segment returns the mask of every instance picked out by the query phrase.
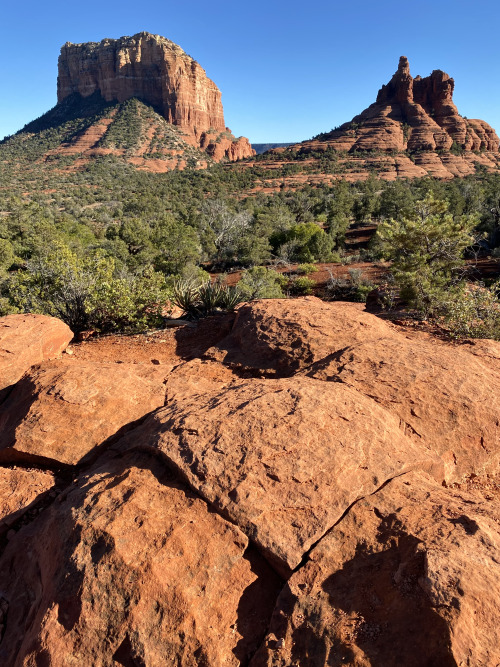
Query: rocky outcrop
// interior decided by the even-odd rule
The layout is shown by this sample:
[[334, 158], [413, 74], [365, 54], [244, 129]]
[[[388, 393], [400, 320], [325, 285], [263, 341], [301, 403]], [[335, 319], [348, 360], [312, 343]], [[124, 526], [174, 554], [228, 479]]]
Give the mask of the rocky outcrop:
[[326, 303], [311, 297], [293, 300], [267, 300], [240, 306], [235, 315], [220, 316], [177, 332], [167, 341], [167, 333], [79, 343], [65, 359], [40, 364], [17, 381], [1, 405], [2, 437], [10, 441], [3, 456], [18, 452], [17, 467], [0, 456], [0, 663], [7, 665], [144, 665], [284, 667], [460, 665], [486, 667], [499, 663], [500, 466], [499, 449], [500, 343], [486, 340], [453, 345], [381, 320], [354, 304]]
[[[226, 159], [233, 160], [253, 155], [253, 151], [247, 139], [243, 138], [236, 140], [225, 126], [220, 89], [207, 77], [203, 68], [177, 45], [165, 38], [145, 32], [132, 36], [79, 44], [67, 43], [62, 47], [58, 65], [57, 97], [59, 103], [76, 94], [86, 98], [97, 93], [107, 102], [117, 101], [121, 102], [136, 97], [151, 106], [171, 124], [183, 131], [197, 145], [206, 150], [215, 160]], [[217, 140], [217, 146], [210, 148]]]
[[344, 519], [313, 550], [306, 565], [292, 575], [279, 598], [265, 643], [251, 663], [251, 667], [287, 667], [294, 664], [312, 666], [335, 665], [400, 667], [473, 665], [484, 667], [497, 664], [500, 659], [500, 631], [493, 619], [498, 618], [497, 603], [500, 590], [498, 575], [498, 551], [500, 544], [500, 504], [487, 502], [463, 491], [446, 490], [424, 475], [411, 473], [393, 480], [376, 494], [354, 505]]
[[452, 98], [454, 89], [454, 80], [442, 70], [434, 70], [430, 76], [412, 78], [407, 58], [401, 56], [397, 71], [387, 85], [382, 86], [373, 105], [326, 137], [333, 147], [338, 142], [347, 150], [371, 151], [376, 150], [388, 151], [393, 150], [414, 152], [421, 151], [447, 151], [455, 144], [457, 148], [467, 151], [480, 151], [499, 152], [499, 139], [494, 130], [484, 121], [466, 119], [460, 116]]
[[7, 468], [0, 468], [0, 536], [5, 532], [34, 504], [50, 491], [55, 485], [54, 475], [49, 471], [33, 469]]
[[74, 363], [73, 359], [44, 364], [28, 373], [18, 382], [0, 409], [0, 461], [49, 462], [73, 465], [79, 462], [96, 447], [160, 406], [164, 405], [165, 393], [164, 381], [167, 371], [155, 366], [142, 366], [133, 364], [95, 363]]
[[59, 103], [75, 92], [86, 98], [97, 91], [107, 101], [123, 101], [136, 97], [150, 104], [170, 123], [193, 131], [198, 134], [211, 128], [215, 131], [225, 131], [225, 125], [220, 92], [215, 83], [208, 78], [203, 68], [178, 45], [160, 36], [143, 32], [130, 37], [78, 44], [66, 43], [61, 49], [58, 66], [57, 98]]
[[220, 517], [176, 479], [158, 461], [136, 456], [106, 460], [79, 477], [37, 521], [20, 530], [4, 551], [0, 575], [0, 604], [5, 603], [7, 622], [0, 644], [0, 663], [6, 665], [50, 664], [67, 667], [75, 663], [104, 667], [108, 665], [233, 665], [246, 664], [264, 635], [280, 581], [264, 561], [248, 549], [248, 538], [235, 526]]
[[[397, 70], [391, 80], [379, 90], [375, 103], [346, 123], [328, 133], [322, 134], [312, 140], [293, 145], [285, 149], [275, 149], [281, 153], [296, 152], [303, 154], [322, 152], [331, 149], [340, 152], [356, 153], [356, 157], [366, 161], [356, 171], [356, 165], [348, 159], [344, 162], [353, 173], [346, 176], [352, 180], [362, 177], [364, 171], [379, 170], [381, 177], [391, 181], [397, 177], [416, 177], [429, 175], [441, 178], [450, 178], [473, 173], [477, 162], [491, 169], [496, 169], [500, 162], [499, 139], [495, 131], [485, 121], [468, 119], [460, 115], [453, 101], [454, 81], [449, 75], [438, 69], [426, 77], [411, 77], [408, 59], [402, 55]], [[374, 158], [372, 153], [391, 155], [390, 159], [380, 161], [380, 157]], [[393, 156], [402, 153], [403, 162], [398, 158]]]
[[[232, 332], [206, 355], [230, 365], [247, 369], [259, 369], [267, 375], [289, 377], [308, 376], [328, 382], [339, 382], [374, 400], [399, 419], [402, 426], [409, 436], [439, 454], [445, 464], [445, 477], [448, 482], [456, 481], [466, 475], [497, 471], [500, 464], [500, 428], [498, 420], [500, 409], [500, 378], [497, 367], [489, 355], [476, 356], [465, 346], [440, 346], [428, 340], [409, 339], [394, 326], [365, 312], [356, 304], [336, 302], [327, 304], [314, 297], [292, 300], [268, 300], [240, 308]], [[491, 342], [493, 346], [500, 350], [500, 344]]]
[[162, 453], [198, 493], [246, 532], [281, 574], [288, 575], [299, 564], [306, 553], [358, 498], [373, 493], [388, 480], [413, 468], [434, 470], [437, 477], [442, 480], [442, 465], [438, 457], [405, 436], [399, 427], [399, 421], [374, 402], [340, 383], [324, 383], [318, 396], [318, 382], [307, 378], [284, 380], [250, 380], [226, 384], [176, 379], [167, 384], [167, 402], [165, 408], [156, 412], [120, 445]]
[[20, 378], [31, 366], [56, 357], [65, 349], [73, 337], [73, 334], [67, 325], [55, 318], [39, 315], [27, 314], [23, 315], [19, 314], [0, 318], [0, 391], [17, 382]]

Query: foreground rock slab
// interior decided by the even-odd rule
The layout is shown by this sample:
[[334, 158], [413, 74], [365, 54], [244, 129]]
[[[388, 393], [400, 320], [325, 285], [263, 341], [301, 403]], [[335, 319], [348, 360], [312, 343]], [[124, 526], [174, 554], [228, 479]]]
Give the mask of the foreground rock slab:
[[0, 391], [16, 383], [31, 366], [56, 357], [65, 349], [73, 337], [73, 334], [67, 325], [55, 318], [41, 315], [28, 314], [0, 317]]
[[430, 447], [444, 459], [447, 482], [459, 480], [468, 475], [497, 471], [500, 465], [500, 367], [498, 363], [500, 345], [492, 341], [469, 345], [450, 345], [424, 338], [408, 337], [391, 324], [363, 311], [359, 305], [339, 302], [325, 303], [314, 297], [300, 299], [259, 301], [240, 308], [232, 332], [216, 346], [208, 350], [208, 355], [234, 367], [252, 368], [268, 375], [290, 376], [300, 374], [326, 381], [342, 382], [351, 386], [379, 403], [400, 420], [408, 435], [425, 447]]
[[281, 582], [260, 557], [249, 550], [245, 534], [210, 510], [205, 503], [176, 481], [159, 462], [144, 456], [129, 456], [123, 459], [107, 460], [76, 481], [35, 523], [23, 528], [8, 545], [0, 561], [0, 610], [5, 608], [7, 621], [0, 643], [0, 663], [4, 665], [48, 664], [68, 667], [76, 663], [96, 667], [115, 665], [144, 665], [219, 666], [246, 664], [263, 637]]
[[371, 399], [340, 383], [323, 383], [307, 378], [272, 380], [241, 380], [227, 384], [205, 380], [173, 378], [167, 382], [167, 406], [152, 414], [144, 423], [115, 446], [120, 449], [137, 448], [162, 453], [166, 459], [198, 493], [237, 524], [263, 552], [280, 573], [286, 574], [299, 565], [306, 552], [343, 514], [354, 501], [375, 491], [388, 480], [413, 468], [427, 468], [442, 479], [442, 466], [438, 457], [403, 434], [397, 419]]
[[339, 380], [371, 397], [399, 417], [408, 434], [416, 440], [428, 445], [443, 458], [447, 482], [458, 481], [472, 474], [478, 475], [497, 472], [500, 466], [500, 373], [490, 362], [489, 358], [471, 354], [466, 347], [441, 346], [431, 342], [407, 340], [400, 334], [379, 341], [359, 344], [348, 348], [308, 369], [305, 374], [324, 380]]
[[278, 600], [266, 641], [252, 661], [251, 667], [352, 665], [362, 667], [373, 665], [419, 667], [423, 665], [490, 667], [500, 662], [500, 505], [462, 491], [444, 489], [425, 475], [411, 473], [393, 480], [374, 495], [357, 503], [340, 523], [311, 552], [309, 562], [291, 577]]
[[169, 369], [139, 364], [125, 364], [86, 362], [65, 360], [48, 362], [26, 374], [18, 383], [0, 408], [0, 461], [53, 462], [69, 465], [77, 464], [97, 447], [121, 430], [128, 428], [139, 419], [164, 404], [165, 392], [164, 379]]
[[27, 511], [32, 504], [46, 495], [55, 484], [55, 480], [52, 472], [33, 469], [28, 470], [17, 468], [0, 468], [0, 534], [4, 533], [11, 526]]
[[256, 301], [239, 307], [231, 333], [216, 346], [207, 351], [207, 356], [231, 365], [257, 369], [266, 372], [271, 376], [287, 377], [336, 352], [354, 344], [387, 337], [390, 326], [380, 319], [365, 312], [363, 304], [341, 303], [327, 303], [315, 297], [306, 297], [295, 299], [275, 299]]

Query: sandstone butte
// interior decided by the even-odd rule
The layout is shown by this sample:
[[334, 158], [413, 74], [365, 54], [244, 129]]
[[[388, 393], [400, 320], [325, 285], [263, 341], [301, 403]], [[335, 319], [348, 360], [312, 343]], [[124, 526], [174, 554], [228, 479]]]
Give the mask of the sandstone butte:
[[[262, 166], [272, 168], [274, 155], [281, 154], [277, 166], [283, 165], [283, 158], [297, 152], [302, 156], [299, 164], [313, 165], [316, 154], [330, 149], [339, 153], [340, 176], [323, 174], [313, 175], [312, 180], [330, 180], [340, 177], [349, 180], [367, 178], [371, 170], [375, 170], [381, 178], [388, 180], [429, 176], [446, 179], [465, 176], [474, 173], [477, 164], [492, 170], [500, 166], [499, 139], [493, 128], [483, 120], [469, 119], [460, 115], [453, 101], [454, 79], [441, 70], [435, 70], [427, 77], [411, 77], [408, 59], [402, 55], [397, 71], [389, 82], [380, 88], [375, 102], [350, 121], [311, 140], [270, 151], [268, 161], [258, 162]], [[290, 177], [290, 182], [301, 176]]]
[[[235, 138], [225, 124], [220, 90], [206, 74], [204, 69], [178, 45], [163, 37], [144, 32], [132, 36], [79, 44], [66, 43], [61, 49], [58, 64], [57, 97], [58, 103], [54, 113], [69, 100], [76, 109], [79, 101], [89, 98], [118, 103], [137, 98], [155, 110], [178, 133], [169, 139], [168, 131], [152, 119], [144, 125], [140, 146], [130, 147], [128, 153], [134, 153], [130, 161], [140, 167], [146, 164], [143, 157], [148, 151], [161, 155], [158, 142], [164, 135], [171, 148], [156, 160], [148, 160], [149, 167], [154, 170], [165, 170], [173, 167], [189, 153], [190, 146], [199, 150], [192, 155], [204, 154], [216, 161], [225, 159], [231, 161], [254, 155], [254, 151], [245, 137]], [[77, 153], [88, 156], [113, 152], [109, 149], [100, 147], [117, 109], [51, 153]]]
[[385, 667], [431, 665], [488, 667], [500, 663], [500, 515], [499, 436], [500, 344], [492, 341], [445, 342], [378, 318], [358, 305], [309, 298], [258, 301], [240, 306], [234, 314], [149, 337], [103, 339], [72, 344], [68, 354], [62, 352], [70, 340], [65, 329], [51, 318], [9, 316], [0, 320], [0, 331], [9, 331], [9, 351], [0, 360], [9, 373], [0, 403], [0, 665], [180, 666], [319, 667], [342, 665]]

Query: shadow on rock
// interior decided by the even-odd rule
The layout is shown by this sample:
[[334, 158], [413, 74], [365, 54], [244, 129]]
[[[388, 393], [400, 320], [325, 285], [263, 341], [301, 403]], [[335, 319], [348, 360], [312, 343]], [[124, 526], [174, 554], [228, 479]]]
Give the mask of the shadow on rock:
[[[323, 584], [323, 590], [328, 594], [331, 604], [346, 619], [342, 633], [345, 641], [332, 655], [342, 655], [353, 644], [362, 652], [371, 665], [388, 667], [404, 665], [408, 667], [456, 667], [456, 662], [452, 655], [449, 625], [434, 609], [419, 583], [425, 575], [425, 551], [421, 549], [419, 539], [399, 531], [397, 518], [393, 515], [383, 521], [379, 530], [379, 541], [389, 545], [386, 550], [373, 554], [359, 546], [353, 559], [345, 563], [344, 567], [327, 578]], [[334, 658], [334, 662], [328, 662], [333, 666], [345, 664], [341, 659]]]
[[236, 527], [222, 518], [186, 487], [156, 458], [134, 451], [121, 456], [109, 452], [79, 475], [36, 520], [25, 526], [10, 540], [0, 560], [0, 595], [6, 610], [2, 615], [3, 636], [0, 642], [0, 664], [32, 663], [65, 665], [75, 655], [82, 664], [109, 664], [139, 667], [144, 665], [175, 664], [203, 664], [209, 666], [246, 664], [265, 633], [281, 581], [257, 553], [248, 548], [248, 538]]

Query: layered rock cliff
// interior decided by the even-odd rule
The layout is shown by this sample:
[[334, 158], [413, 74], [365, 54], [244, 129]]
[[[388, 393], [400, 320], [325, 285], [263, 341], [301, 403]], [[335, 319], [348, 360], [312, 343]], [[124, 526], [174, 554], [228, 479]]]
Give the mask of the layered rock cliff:
[[[49, 151], [51, 156], [62, 154], [81, 154], [85, 159], [112, 151], [121, 156], [120, 149], [125, 150], [127, 160], [137, 166], [155, 171], [163, 171], [188, 165], [204, 167], [208, 161], [235, 160], [256, 154], [246, 137], [235, 138], [225, 124], [220, 91], [213, 81], [207, 77], [203, 68], [178, 45], [160, 36], [142, 32], [132, 36], [79, 44], [67, 43], [62, 47], [58, 65], [57, 106], [39, 119], [22, 130], [20, 134], [58, 127], [64, 137], [60, 144]], [[138, 130], [127, 144], [120, 135], [120, 141], [115, 146], [113, 125], [126, 110], [126, 114], [136, 113], [136, 119], [127, 118], [126, 125]], [[73, 123], [68, 134], [64, 130], [64, 121], [79, 119], [80, 126], [75, 134]], [[141, 101], [134, 108], [122, 106], [133, 99]]]
[[470, 120], [461, 116], [453, 102], [454, 80], [442, 70], [434, 70], [429, 77], [411, 77], [408, 59], [402, 55], [397, 70], [391, 80], [379, 90], [375, 103], [336, 130], [327, 135], [325, 139], [348, 150], [371, 151], [375, 150], [390, 151], [395, 150], [412, 152], [457, 149], [467, 151], [486, 151], [499, 152], [499, 139], [494, 130], [483, 120]]
[[[408, 59], [402, 55], [397, 70], [389, 82], [380, 88], [375, 102], [353, 119], [328, 133], [321, 134], [311, 140], [293, 145], [286, 149], [276, 149], [276, 152], [311, 154], [332, 150], [339, 153], [348, 152], [346, 163], [350, 180], [357, 180], [364, 172], [379, 170], [382, 177], [392, 180], [397, 177], [417, 177], [429, 175], [441, 178], [449, 178], [473, 173], [477, 163], [491, 169], [497, 168], [500, 161], [499, 139], [494, 129], [483, 120], [469, 119], [460, 115], [453, 101], [454, 79], [441, 70], [436, 70], [426, 77], [411, 77]], [[352, 154], [361, 162], [353, 162]]]
[[85, 98], [98, 90], [106, 101], [123, 101], [136, 97], [150, 104], [170, 123], [191, 130], [198, 136], [207, 130], [224, 131], [225, 125], [220, 91], [213, 81], [207, 77], [203, 68], [179, 46], [167, 39], [157, 35], [142, 32], [130, 37], [124, 37], [80, 44], [67, 43], [62, 47], [59, 59], [57, 92], [59, 103], [73, 93], [79, 93]]

